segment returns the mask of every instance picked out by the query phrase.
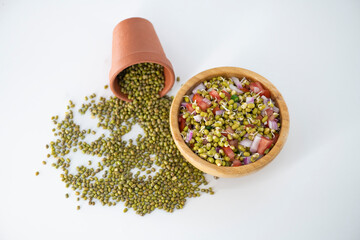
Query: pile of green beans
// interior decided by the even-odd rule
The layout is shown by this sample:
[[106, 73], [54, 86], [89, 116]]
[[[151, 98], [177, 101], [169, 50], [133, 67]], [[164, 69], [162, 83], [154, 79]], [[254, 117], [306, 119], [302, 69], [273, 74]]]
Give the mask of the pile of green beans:
[[[110, 132], [108, 138], [103, 134], [92, 142], [85, 141], [86, 135], [95, 135], [97, 131], [89, 129], [82, 129], [74, 120], [74, 112], [75, 104], [69, 100], [68, 110], [62, 120], [57, 116], [51, 117], [55, 126], [53, 130], [56, 139], [45, 146], [51, 151], [48, 155], [56, 160], [50, 165], [62, 171], [60, 176], [66, 187], [72, 189], [78, 198], [87, 201], [91, 205], [98, 203], [109, 206], [114, 206], [121, 202], [125, 202], [125, 213], [130, 207], [138, 214], [143, 216], [155, 210], [156, 208], [171, 212], [175, 209], [182, 209], [188, 197], [199, 197], [201, 192], [213, 194], [213, 189], [202, 186], [208, 184], [205, 178], [204, 173], [190, 165], [180, 154], [171, 136], [169, 122], [169, 111], [173, 97], [167, 96], [160, 98], [158, 93], [164, 86], [164, 75], [162, 66], [152, 63], [142, 63], [129, 67], [118, 75], [119, 83], [122, 90], [133, 102], [126, 102], [114, 97], [97, 99], [95, 93], [85, 98], [85, 102], [78, 111], [81, 115], [91, 113], [91, 117], [98, 119], [97, 128]], [[132, 126], [137, 123], [144, 131], [144, 136], [139, 134], [135, 140], [124, 141], [123, 136], [131, 131]], [[82, 160], [75, 163], [70, 159], [72, 152], [79, 152], [83, 154]], [[96, 156], [102, 159], [96, 163], [89, 160], [89, 156]]]

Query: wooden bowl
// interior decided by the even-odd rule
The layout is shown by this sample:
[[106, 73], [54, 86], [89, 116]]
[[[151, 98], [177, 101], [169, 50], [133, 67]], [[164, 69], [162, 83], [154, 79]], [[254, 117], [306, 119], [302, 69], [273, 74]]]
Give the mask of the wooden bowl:
[[[234, 67], [219, 67], [204, 71], [194, 76], [190, 79], [180, 88], [173, 101], [170, 112], [170, 125], [173, 138], [178, 148], [187, 161], [188, 161], [194, 166], [204, 172], [219, 177], [238, 177], [246, 175], [256, 171], [262, 168], [274, 159], [279, 153], [285, 144], [289, 130], [289, 113], [285, 102], [281, 94], [272, 83], [262, 76], [256, 73], [246, 69]], [[234, 76], [240, 79], [244, 77], [250, 80], [260, 82], [267, 89], [271, 92], [271, 98], [275, 100], [276, 104], [280, 110], [280, 114], [281, 128], [278, 140], [269, 153], [264, 156], [255, 162], [237, 167], [230, 167], [218, 166], [208, 162], [197, 155], [187, 146], [180, 133], [178, 119], [180, 105], [183, 100], [183, 95], [190, 95], [193, 88], [202, 82], [217, 76], [223, 76], [230, 77]]]

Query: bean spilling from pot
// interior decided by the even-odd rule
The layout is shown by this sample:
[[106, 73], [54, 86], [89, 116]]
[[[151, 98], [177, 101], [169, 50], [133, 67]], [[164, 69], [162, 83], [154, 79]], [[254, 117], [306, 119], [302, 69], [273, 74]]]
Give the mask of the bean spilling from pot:
[[[50, 152], [48, 156], [52, 162], [51, 166], [61, 171], [60, 177], [69, 191], [65, 197], [73, 195], [79, 202], [86, 201], [90, 205], [101, 204], [105, 206], [115, 206], [122, 202], [120, 206], [125, 206], [122, 212], [127, 212], [130, 207], [138, 214], [143, 216], [157, 209], [162, 209], [168, 212], [183, 208], [188, 198], [198, 197], [203, 193], [214, 194], [213, 190], [204, 186], [208, 184], [205, 178], [204, 173], [190, 165], [181, 155], [176, 146], [170, 133], [169, 114], [172, 98], [166, 95], [160, 99], [159, 92], [164, 88], [164, 71], [162, 66], [154, 63], [142, 63], [128, 67], [117, 76], [122, 90], [133, 102], [126, 102], [114, 97], [106, 98], [102, 97], [98, 98], [95, 94], [85, 97], [85, 101], [78, 110], [75, 110], [75, 104], [69, 100], [68, 110], [62, 118], [55, 116], [51, 118], [55, 126], [53, 130], [55, 139], [46, 146]], [[97, 129], [85, 129], [75, 122], [74, 118], [75, 114], [85, 115], [97, 120]], [[123, 136], [131, 131], [134, 124], [139, 124], [144, 131], [144, 135], [139, 134], [135, 140], [124, 141]], [[84, 139], [89, 135], [95, 135], [98, 130], [105, 131], [109, 134], [103, 134], [93, 141], [88, 141]], [[74, 152], [81, 153], [81, 159], [76, 161], [71, 159]], [[93, 155], [95, 159], [89, 160]], [[80, 210], [80, 205], [76, 208]]]

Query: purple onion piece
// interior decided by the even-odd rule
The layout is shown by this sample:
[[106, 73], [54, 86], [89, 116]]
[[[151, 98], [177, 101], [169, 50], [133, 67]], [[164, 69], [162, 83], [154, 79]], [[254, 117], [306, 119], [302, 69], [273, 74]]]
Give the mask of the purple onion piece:
[[193, 134], [193, 131], [190, 130], [187, 135], [185, 142], [188, 143], [189, 143], [192, 138]]
[[266, 115], [266, 110], [270, 108], [267, 106], [261, 111], [262, 116], [266, 116], [267, 114]]
[[265, 101], [262, 101], [266, 104], [268, 102], [268, 98], [267, 97], [263, 95], [263, 96], [260, 97]]
[[221, 148], [220, 147], [216, 147], [216, 152], [219, 153], [219, 151]]
[[195, 87], [192, 91], [193, 94], [197, 93], [198, 90], [202, 90], [206, 89], [205, 85], [202, 83], [201, 83]]
[[191, 94], [191, 95], [189, 96], [191, 103], [194, 95], [195, 94]]
[[254, 98], [252, 97], [246, 97], [246, 103], [254, 103]]
[[250, 152], [254, 153], [257, 152], [259, 144], [261, 140], [261, 137], [258, 135], [256, 135], [254, 139], [250, 148]]
[[206, 98], [202, 98], [204, 99], [202, 101], [209, 105], [211, 105], [212, 104], [210, 100]]
[[182, 102], [181, 105], [182, 107], [186, 107], [187, 103], [186, 102]]
[[219, 110], [214, 113], [217, 115], [221, 115], [226, 111], [222, 110]]
[[261, 90], [257, 87], [254, 87], [254, 93], [259, 93], [260, 91]]
[[240, 142], [239, 144], [245, 147], [251, 147], [253, 141], [252, 141], [248, 139], [245, 139], [241, 141]]
[[278, 126], [276, 121], [268, 121], [269, 127], [271, 129], [278, 130]]
[[237, 87], [238, 88], [242, 88], [242, 84], [241, 83], [237, 77], [231, 77], [232, 81], [234, 82]]
[[236, 92], [240, 94], [244, 92], [242, 91], [233, 85], [231, 83], [229, 86], [230, 89], [235, 91]]
[[251, 162], [251, 157], [244, 157], [243, 162], [244, 160], [244, 165], [250, 164]]
[[196, 115], [195, 117], [194, 115], [194, 120], [197, 122], [201, 122], [202, 118], [200, 115]]

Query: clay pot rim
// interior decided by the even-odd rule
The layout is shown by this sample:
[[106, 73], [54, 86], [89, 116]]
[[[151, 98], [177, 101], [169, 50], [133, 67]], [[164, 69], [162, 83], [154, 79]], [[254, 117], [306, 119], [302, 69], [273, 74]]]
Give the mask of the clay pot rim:
[[[172, 67], [168, 64], [164, 62], [155, 60], [149, 60], [141, 59], [138, 61], [134, 61], [130, 64], [127, 64], [123, 66], [123, 67], [116, 71], [114, 73], [110, 78], [110, 88], [111, 88], [114, 95], [118, 98], [125, 101], [129, 102], [133, 101], [127, 98], [125, 98], [117, 93], [119, 92], [114, 89], [119, 86], [118, 81], [116, 81], [117, 76], [123, 71], [130, 66], [142, 63], [155, 63], [160, 65], [164, 67], [164, 75], [166, 70], [170, 75], [170, 79], [174, 79], [172, 82], [171, 80], [169, 85], [165, 85], [164, 87], [160, 92], [160, 97], [163, 97], [166, 93], [170, 91], [170, 90], [173, 86], [175, 81], [175, 74]], [[146, 54], [150, 55], [159, 56], [159, 55], [153, 52], [146, 52]], [[130, 57], [137, 54], [139, 53], [135, 53], [133, 54], [128, 55], [124, 58], [126, 58]], [[167, 82], [165, 81], [164, 81], [164, 85]]]

